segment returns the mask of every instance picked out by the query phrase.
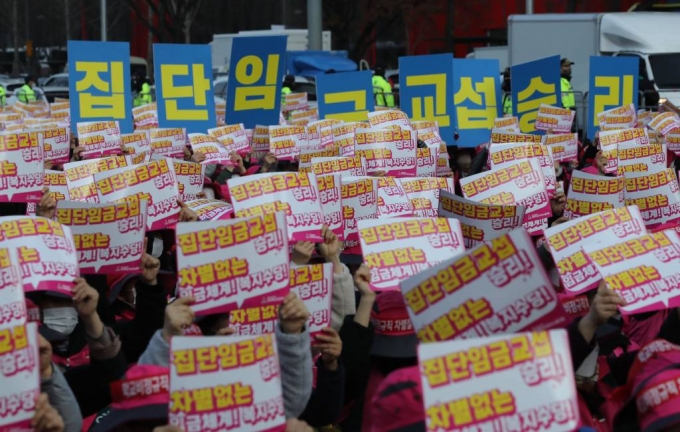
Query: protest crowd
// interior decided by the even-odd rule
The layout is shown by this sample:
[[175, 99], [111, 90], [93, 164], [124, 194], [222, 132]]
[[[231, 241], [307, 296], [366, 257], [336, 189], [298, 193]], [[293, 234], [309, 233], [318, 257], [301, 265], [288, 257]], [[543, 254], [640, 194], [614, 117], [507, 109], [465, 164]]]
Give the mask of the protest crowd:
[[[326, 85], [345, 81], [361, 88], [367, 102], [350, 114], [310, 106], [307, 96], [279, 83], [271, 86], [272, 106], [239, 98], [239, 91], [259, 91], [257, 80], [239, 79], [239, 61], [249, 58], [245, 38], [234, 44], [228, 102], [211, 106], [208, 121], [189, 114], [185, 126], [175, 117], [188, 109], [158, 89], [156, 102], [132, 102], [128, 92], [121, 112], [101, 108], [103, 96], [79, 86], [69, 100], [17, 102], [0, 115], [0, 431], [375, 431], [680, 431], [680, 188], [677, 177], [680, 144], [680, 119], [672, 103], [638, 110], [633, 100], [595, 114], [599, 128], [593, 139], [581, 140], [573, 130], [575, 110], [561, 103], [537, 104], [529, 122], [504, 102], [491, 107], [483, 141], [470, 146], [462, 127], [453, 132], [449, 119], [415, 117], [402, 84], [401, 110], [391, 95], [374, 104], [371, 72], [328, 73], [317, 82], [320, 102]], [[77, 44], [69, 41], [69, 62], [88, 61], [86, 49], [80, 58]], [[240, 119], [273, 111], [270, 123]], [[157, 55], [157, 83], [163, 58]]]

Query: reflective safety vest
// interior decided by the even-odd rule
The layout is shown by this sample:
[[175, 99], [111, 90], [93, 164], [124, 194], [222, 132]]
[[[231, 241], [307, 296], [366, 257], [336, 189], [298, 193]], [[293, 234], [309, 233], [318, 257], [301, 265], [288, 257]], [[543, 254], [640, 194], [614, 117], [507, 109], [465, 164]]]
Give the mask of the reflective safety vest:
[[511, 94], [505, 94], [503, 97], [503, 115], [512, 115], [513, 113], [512, 97]]
[[375, 97], [375, 103], [377, 106], [390, 107], [395, 107], [394, 98], [391, 86], [388, 81], [384, 78], [378, 75], [374, 75], [372, 79], [373, 90]]
[[571, 109], [575, 109], [575, 99], [572, 86], [569, 80], [563, 77], [561, 79], [561, 84], [562, 104], [564, 108]]
[[17, 92], [17, 99], [22, 102], [27, 103], [37, 101], [35, 92], [28, 84], [24, 84]]
[[288, 87], [282, 87], [281, 94], [282, 98], [286, 97], [284, 96], [293, 92], [292, 91], [289, 87]]
[[4, 87], [2, 86], [0, 86], [0, 107], [4, 108], [6, 105], [6, 92]]

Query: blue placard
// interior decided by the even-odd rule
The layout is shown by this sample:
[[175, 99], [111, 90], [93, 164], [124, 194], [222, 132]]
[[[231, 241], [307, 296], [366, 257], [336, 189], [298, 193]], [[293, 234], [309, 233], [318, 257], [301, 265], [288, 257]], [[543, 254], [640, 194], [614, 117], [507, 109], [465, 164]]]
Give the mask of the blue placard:
[[364, 71], [317, 75], [316, 82], [318, 107], [320, 119], [334, 118], [349, 122], [368, 121], [367, 113], [374, 110], [374, 102], [372, 86], [372, 72]]
[[435, 55], [411, 56], [399, 58], [400, 105], [402, 110], [414, 121], [427, 120], [438, 122], [441, 138], [449, 145], [454, 145], [455, 117], [451, 96], [453, 89], [453, 67], [451, 54], [437, 54]]
[[597, 113], [625, 105], [634, 104], [637, 111], [639, 75], [639, 59], [635, 57], [604, 57], [590, 56], [589, 90], [588, 99], [589, 110], [588, 117], [588, 137], [592, 139], [599, 128]]
[[102, 42], [68, 41], [67, 49], [68, 53], [69, 89], [71, 124], [74, 130], [78, 122], [105, 121], [119, 121], [121, 132], [130, 134], [133, 130], [132, 101], [131, 86], [129, 42]]
[[186, 128], [187, 133], [206, 133], [207, 129], [216, 127], [215, 105], [212, 86], [211, 52], [209, 45], [154, 44], [153, 48], [154, 54], [157, 109], [160, 128]]
[[227, 124], [243, 123], [246, 128], [253, 128], [257, 125], [275, 125], [279, 124], [282, 82], [285, 71], [284, 64], [287, 40], [287, 36], [268, 36], [264, 37], [234, 37], [232, 46], [227, 94], [226, 120]]
[[497, 59], [453, 59], [453, 101], [455, 108], [459, 138], [457, 144], [463, 147], [474, 147], [489, 141], [490, 131], [493, 127], [495, 119], [500, 116], [501, 104], [501, 94], [499, 76], [501, 68]]
[[535, 121], [541, 104], [562, 107], [560, 77], [560, 56], [553, 56], [534, 61], [512, 66], [511, 70], [513, 111], [519, 120], [521, 133], [543, 133], [535, 129]]

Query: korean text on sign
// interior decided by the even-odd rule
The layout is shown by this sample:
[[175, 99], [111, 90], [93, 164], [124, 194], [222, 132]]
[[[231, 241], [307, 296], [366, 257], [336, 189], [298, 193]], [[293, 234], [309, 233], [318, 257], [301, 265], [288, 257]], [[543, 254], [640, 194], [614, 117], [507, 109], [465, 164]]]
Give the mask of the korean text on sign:
[[568, 219], [575, 219], [581, 216], [587, 215], [624, 206], [624, 179], [621, 177], [609, 177], [593, 175], [579, 171], [574, 171], [572, 176], [570, 189], [564, 214]]
[[153, 44], [155, 73], [157, 89], [156, 93], [157, 99], [158, 120], [160, 128], [186, 128], [188, 133], [202, 133], [208, 129], [216, 126], [215, 106], [212, 87], [211, 58], [210, 47], [206, 45]]
[[551, 131], [554, 133], [569, 133], [571, 130], [576, 111], [569, 109], [542, 104], [539, 108], [538, 114], [535, 123], [536, 130]]
[[85, 122], [77, 124], [78, 144], [84, 150], [80, 153], [81, 159], [91, 159], [109, 155], [122, 154], [121, 130], [118, 122], [114, 121], [106, 122]]
[[50, 219], [38, 217], [22, 217], [0, 217], [0, 241], [4, 246], [17, 249], [17, 254], [22, 266], [22, 274], [25, 291], [50, 291], [72, 296], [73, 279], [79, 277], [78, 256], [70, 228]]
[[579, 422], [579, 412], [567, 331], [555, 330], [548, 332], [522, 333], [513, 335], [419, 345], [418, 350], [426, 418], [427, 430], [432, 432], [465, 430], [524, 431], [540, 431], [563, 432], [575, 430]]
[[0, 327], [0, 358], [3, 366], [0, 372], [0, 378], [3, 384], [0, 388], [0, 429], [10, 431], [34, 430], [31, 426], [31, 420], [34, 416], [36, 408], [36, 400], [40, 393], [40, 368], [38, 348], [38, 332], [36, 323], [29, 323]]
[[403, 187], [400, 179], [392, 177], [378, 177], [378, 217], [388, 218], [404, 216], [413, 216], [413, 207], [410, 200]]
[[[25, 300], [21, 269], [16, 249], [4, 247], [0, 247], [0, 329], [10, 328], [15, 326], [25, 324], [28, 320], [33, 321], [34, 316], [28, 317], [27, 305]], [[40, 312], [38, 308], [37, 319], [40, 320]]]
[[342, 183], [340, 174], [326, 174], [324, 175], [317, 175], [317, 179], [319, 190], [321, 208], [323, 213], [324, 223], [333, 233], [335, 233], [339, 240], [344, 240], [344, 227], [342, 197]]
[[371, 287], [375, 290], [398, 290], [400, 282], [444, 260], [452, 258], [465, 251], [460, 224], [456, 219], [434, 218], [408, 218], [382, 219], [359, 220], [358, 227], [364, 259], [371, 271]]
[[640, 237], [647, 233], [639, 210], [633, 206], [606, 211], [583, 217], [547, 229], [545, 235], [548, 247], [553, 257], [563, 285], [566, 291], [572, 295], [577, 295], [596, 287], [601, 278], [596, 268], [582, 249], [583, 244], [600, 244]]
[[596, 245], [584, 244], [584, 250], [595, 265], [609, 288], [617, 292], [627, 303], [619, 308], [624, 315], [674, 308], [680, 305], [680, 297], [677, 292], [677, 288], [680, 284], [680, 270], [677, 265], [680, 259], [680, 239], [677, 233], [671, 230], [667, 230], [628, 240]]
[[677, 177], [672, 167], [663, 171], [655, 173], [625, 173], [625, 190], [624, 194], [625, 204], [629, 206], [634, 205], [638, 207], [646, 226], [651, 229], [668, 222], [674, 222], [680, 219], [680, 192]]
[[371, 71], [358, 71], [336, 74], [318, 75], [316, 79], [319, 115], [320, 119], [337, 119], [347, 122], [358, 122], [367, 121], [367, 113], [374, 111], [374, 100], [371, 80], [372, 76]]
[[550, 149], [552, 153], [553, 159], [556, 162], [564, 163], [578, 160], [578, 139], [576, 133], [570, 134], [565, 134], [547, 135], [545, 143]]
[[99, 198], [93, 176], [96, 173], [100, 173], [133, 165], [123, 156], [113, 156], [111, 157], [90, 160], [71, 162], [64, 165], [64, 170], [68, 192], [68, 199], [74, 201], [99, 202]]
[[512, 85], [512, 102], [515, 114], [519, 117], [520, 130], [525, 133], [531, 133], [536, 131], [535, 124], [539, 109], [542, 104], [551, 105], [561, 104], [560, 69], [560, 60], [559, 55], [529, 62], [511, 67]]
[[285, 429], [285, 417], [275, 336], [270, 334], [255, 336], [238, 336], [220, 337], [182, 336], [173, 338], [171, 344], [169, 424], [188, 431], [197, 430], [209, 432], [226, 431], [244, 432], [258, 430], [277, 431]]
[[279, 123], [281, 100], [281, 78], [284, 73], [284, 62], [286, 51], [286, 36], [260, 36], [256, 37], [235, 37], [232, 46], [230, 65], [230, 75], [227, 88], [226, 124], [233, 124], [243, 123], [246, 128], [253, 128], [257, 125], [274, 125]]
[[307, 327], [311, 337], [320, 332], [323, 328], [330, 327], [331, 323], [331, 306], [333, 282], [333, 265], [329, 263], [290, 268], [290, 288], [304, 303], [310, 314], [309, 321]]
[[455, 118], [454, 105], [450, 96], [453, 91], [453, 67], [450, 54], [438, 54], [423, 56], [408, 56], [399, 58], [400, 83], [400, 102], [402, 108], [412, 120], [417, 121], [426, 120], [437, 121], [441, 129], [441, 135], [448, 137], [453, 137], [454, 133]]
[[439, 216], [446, 218], [456, 218], [460, 223], [466, 249], [478, 246], [483, 242], [491, 240], [521, 226], [524, 215], [524, 207], [508, 205], [504, 206], [479, 203], [459, 197], [448, 191], [441, 191], [439, 199]]
[[285, 213], [288, 226], [288, 233], [291, 241], [321, 241], [321, 228], [324, 222], [324, 218], [321, 208], [319, 188], [316, 176], [312, 173], [301, 173], [290, 172], [286, 173], [274, 173], [228, 179], [228, 185], [236, 217], [249, 217], [258, 215], [271, 214], [281, 211]]
[[177, 203], [179, 193], [173, 163], [167, 159], [162, 159], [139, 165], [93, 174], [94, 180], [100, 202], [127, 202], [132, 203], [148, 200], [148, 208], [147, 229], [152, 230], [163, 229], [175, 224], [179, 218], [179, 207]]
[[563, 309], [538, 257], [534, 246], [525, 230], [520, 228], [472, 249], [462, 256], [447, 260], [404, 281], [400, 284], [414, 327], [421, 342], [429, 342], [463, 338], [472, 338], [530, 330], [554, 328], [566, 323]]
[[197, 199], [184, 202], [188, 207], [196, 213], [200, 221], [222, 220], [231, 219], [233, 215], [233, 206], [227, 202], [221, 200], [201, 199]]
[[[499, 64], [498, 60], [484, 59], [453, 59], [453, 102], [456, 111], [455, 115], [459, 137], [457, 144], [466, 147], [473, 147], [488, 142], [489, 131], [494, 125], [495, 119], [500, 115], [502, 95], [498, 78]], [[451, 135], [441, 134], [446, 139]]]
[[455, 194], [455, 189], [453, 179], [449, 178], [435, 177], [418, 177], [416, 178], [406, 178], [400, 179], [402, 185], [412, 204], [415, 216], [422, 217], [438, 217], [438, 211], [440, 190], [446, 190]]
[[197, 314], [203, 315], [250, 307], [279, 303], [289, 291], [289, 274], [288, 239], [283, 212], [262, 215], [233, 220], [185, 223], [178, 224], [176, 230], [176, 242], [178, 258], [178, 291], [180, 297], [193, 296], [197, 301], [191, 306]]
[[376, 178], [368, 177], [356, 177], [342, 176], [342, 206], [344, 226], [345, 254], [360, 254], [359, 238], [357, 225], [359, 220], [369, 219], [373, 219], [377, 218], [378, 208], [378, 182]]
[[152, 150], [154, 155], [159, 155], [177, 159], [182, 159], [184, 156], [184, 149], [187, 144], [187, 136], [186, 129], [181, 127], [175, 128], [161, 128], [151, 129], [150, 134], [150, 141]]
[[633, 104], [635, 113], [638, 99], [638, 85], [639, 61], [637, 57], [630, 57], [620, 56], [616, 57], [608, 56], [590, 56], [589, 81], [588, 104], [589, 109], [588, 116], [588, 137], [594, 137], [599, 125], [598, 114], [609, 109], [625, 105]]
[[44, 182], [44, 153], [42, 135], [38, 133], [19, 133], [5, 132], [0, 134], [0, 202], [39, 202]]
[[70, 227], [73, 234], [74, 245], [78, 253], [78, 259], [82, 273], [106, 274], [110, 273], [135, 272], [139, 270], [142, 256], [146, 229], [147, 209], [147, 200], [133, 202], [124, 202], [116, 204], [97, 204], [69, 201], [64, 201], [59, 203], [56, 215], [58, 221], [62, 224]]
[[130, 108], [132, 105], [129, 44], [125, 42], [104, 42], [68, 41], [68, 66], [70, 73], [69, 86], [71, 123], [109, 121], [118, 121], [122, 132], [127, 133], [133, 132], [133, 116]]
[[530, 222], [551, 216], [550, 204], [541, 169], [538, 162], [532, 158], [476, 175], [461, 179], [461, 187], [465, 198], [487, 204], [506, 205], [523, 205], [526, 209], [524, 223]]

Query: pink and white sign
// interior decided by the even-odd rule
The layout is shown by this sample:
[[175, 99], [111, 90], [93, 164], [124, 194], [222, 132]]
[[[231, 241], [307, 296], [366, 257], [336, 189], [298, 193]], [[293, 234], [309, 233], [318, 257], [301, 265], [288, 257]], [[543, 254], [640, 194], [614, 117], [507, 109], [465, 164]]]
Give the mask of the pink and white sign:
[[348, 176], [366, 176], [367, 172], [366, 167], [367, 166], [365, 158], [358, 156], [354, 156], [350, 157], [318, 157], [312, 158], [312, 172], [318, 176], [323, 175], [336, 173]]
[[680, 239], [675, 231], [667, 230], [628, 240], [596, 245], [585, 244], [583, 248], [610, 289], [618, 293], [627, 304], [619, 307], [622, 314], [626, 315], [680, 307], [680, 296], [677, 289], [680, 284], [680, 269], [678, 265], [680, 258]]
[[453, 179], [449, 178], [433, 177], [428, 178], [424, 177], [416, 177], [414, 178], [404, 178], [400, 179], [403, 188], [410, 200], [414, 210], [414, 216], [421, 217], [438, 217], [439, 198], [440, 190], [445, 190], [455, 194], [455, 188]]
[[581, 248], [586, 244], [605, 244], [643, 236], [647, 233], [640, 212], [637, 207], [631, 206], [606, 211], [586, 216], [560, 224], [550, 228], [545, 231], [546, 244], [550, 251], [556, 264], [563, 287], [570, 295], [574, 296], [596, 288], [601, 278], [596, 268]]
[[300, 149], [307, 146], [307, 133], [304, 125], [293, 125], [289, 126], [269, 126], [270, 151], [276, 155], [279, 160], [287, 160], [292, 161], [299, 155]]
[[97, 158], [108, 155], [116, 155], [122, 153], [122, 145], [120, 128], [118, 121], [107, 121], [103, 122], [82, 122], [77, 124], [78, 145], [84, 149], [80, 154], [81, 158], [86, 159], [90, 159]]
[[185, 202], [198, 199], [198, 194], [202, 192], [204, 183], [206, 169], [205, 165], [189, 162], [173, 160], [174, 171], [177, 179], [179, 192], [181, 201]]
[[53, 161], [56, 164], [60, 164], [68, 162], [70, 159], [70, 142], [71, 132], [69, 127], [58, 127], [54, 128], [42, 128], [37, 130], [42, 136], [45, 155], [45, 160]]
[[143, 253], [147, 220], [147, 200], [133, 202], [126, 202], [114, 204], [98, 204], [69, 201], [63, 201], [58, 204], [56, 215], [57, 221], [71, 228], [72, 233], [81, 273], [86, 274], [138, 273]]
[[206, 158], [200, 163], [204, 165], [219, 164], [230, 167], [234, 167], [236, 165], [231, 159], [231, 155], [233, 151], [230, 150], [215, 138], [209, 135], [197, 133], [189, 133], [188, 137], [192, 150], [194, 154], [203, 154]]
[[72, 201], [81, 201], [97, 203], [99, 199], [95, 185], [93, 175], [96, 173], [104, 172], [125, 167], [131, 166], [131, 160], [123, 156], [112, 156], [105, 158], [73, 162], [64, 164], [64, 174], [65, 172], [68, 191], [68, 199]]
[[196, 200], [186, 201], [185, 204], [198, 215], [199, 221], [227, 220], [232, 218], [234, 210], [232, 205], [224, 201], [208, 199], [194, 199]]
[[6, 248], [16, 248], [25, 292], [38, 291], [50, 291], [70, 297], [72, 295], [73, 281], [80, 275], [78, 257], [73, 238], [70, 228], [55, 221], [40, 217], [11, 216], [0, 218], [0, 240]]
[[155, 160], [148, 163], [94, 174], [94, 180], [98, 195], [101, 203], [114, 202], [138, 202], [142, 200], [148, 200], [148, 208], [147, 229], [152, 230], [166, 229], [177, 223], [179, 218], [179, 207], [177, 203], [179, 196], [177, 181], [173, 165], [169, 159]]
[[183, 159], [184, 155], [184, 150], [187, 144], [186, 128], [157, 128], [155, 129], [151, 129], [150, 134], [151, 149], [154, 154], [176, 159]]
[[438, 217], [457, 219], [460, 223], [465, 245], [469, 249], [477, 246], [482, 243], [493, 239], [521, 226], [524, 216], [524, 206], [507, 206], [483, 204], [462, 198], [448, 191], [440, 191]]
[[370, 124], [366, 122], [352, 122], [348, 123], [340, 123], [332, 125], [333, 139], [333, 145], [339, 149], [339, 153], [341, 156], [350, 157], [354, 156], [356, 144], [356, 129], [363, 128], [369, 128]]
[[543, 330], [562, 326], [568, 324], [563, 308], [538, 256], [534, 245], [525, 229], [517, 229], [478, 246], [465, 254], [442, 262], [400, 283], [413, 325], [421, 342], [433, 342], [454, 339], [465, 339], [533, 330]]
[[495, 144], [490, 147], [489, 152], [489, 160], [491, 168], [495, 169], [509, 166], [521, 160], [535, 159], [539, 163], [545, 182], [546, 189], [550, 198], [555, 195], [556, 180], [554, 164], [552, 156], [548, 147], [541, 144], [531, 143], [509, 143], [507, 144]]
[[181, 223], [176, 226], [176, 244], [179, 276], [178, 291], [180, 297], [192, 296], [196, 300], [191, 307], [198, 316], [227, 312], [231, 310], [270, 305], [280, 303], [289, 291], [289, 265], [288, 244], [284, 214], [278, 213], [233, 220]]
[[625, 182], [624, 200], [627, 206], [635, 205], [639, 208], [646, 226], [650, 229], [663, 224], [680, 220], [680, 189], [675, 171], [671, 168], [654, 174], [640, 173], [628, 173], [624, 174]]
[[379, 129], [394, 128], [402, 128], [411, 129], [411, 123], [407, 115], [403, 111], [395, 110], [382, 110], [368, 113], [368, 119], [371, 127], [374, 127]]
[[403, 216], [413, 216], [414, 211], [411, 202], [402, 185], [400, 179], [392, 177], [378, 177], [378, 216], [389, 218]]
[[358, 222], [359, 234], [364, 261], [371, 270], [371, 288], [375, 291], [394, 290], [399, 291], [399, 283], [443, 261], [457, 256], [465, 252], [465, 248], [460, 224], [456, 219], [436, 218], [399, 218], [397, 219], [381, 219], [363, 220]]
[[342, 203], [343, 209], [345, 254], [361, 254], [357, 224], [357, 220], [376, 219], [378, 216], [378, 183], [377, 178], [369, 177], [356, 177], [342, 176]]
[[320, 201], [324, 219], [324, 224], [337, 236], [340, 241], [344, 240], [344, 227], [342, 197], [342, 183], [340, 174], [327, 174], [323, 175], [317, 175], [317, 180], [319, 189]]
[[582, 216], [592, 214], [611, 209], [624, 207], [624, 187], [625, 185], [623, 177], [611, 177], [595, 175], [576, 170], [572, 172], [571, 185], [568, 195], [567, 204], [565, 209], [564, 216], [570, 219], [575, 219]]
[[321, 242], [321, 228], [324, 222], [324, 218], [321, 208], [319, 188], [315, 174], [307, 173], [286, 172], [282, 173], [261, 174], [256, 176], [247, 176], [229, 179], [228, 184], [230, 194], [236, 217], [249, 217], [258, 215], [269, 214], [281, 211], [285, 212], [291, 242], [304, 241]]
[[[282, 432], [286, 430], [286, 418], [284, 409], [278, 356], [274, 334], [255, 336], [175, 336], [171, 342], [169, 424], [187, 431], [198, 429], [207, 432], [228, 431], [237, 432], [255, 431]], [[208, 401], [216, 400], [216, 404], [204, 405], [194, 399], [196, 394], [207, 395]]]
[[135, 130], [146, 130], [154, 128], [158, 128], [159, 124], [157, 108], [156, 102], [143, 105], [144, 106], [134, 107], [132, 110], [134, 125]]
[[[428, 432], [453, 431], [539, 431], [564, 432], [577, 430], [580, 421], [577, 395], [567, 332], [563, 330], [546, 331], [466, 340], [459, 340], [419, 345], [418, 354]], [[451, 412], [451, 407], [456, 407], [455, 414]]]
[[576, 133], [566, 133], [568, 134], [547, 135], [545, 145], [550, 148], [554, 161], [562, 163], [574, 161], [578, 160], [578, 139]]
[[536, 118], [535, 125], [536, 130], [551, 131], [555, 133], [570, 133], [576, 111], [569, 109], [561, 108], [543, 104], [541, 104]]
[[36, 202], [40, 200], [44, 183], [44, 149], [41, 134], [21, 132], [17, 133], [5, 132], [0, 134], [0, 202]]
[[208, 130], [208, 134], [222, 143], [229, 153], [234, 152], [243, 155], [247, 154], [251, 151], [250, 140], [249, 140], [242, 122], [241, 124], [228, 125]]
[[123, 145], [125, 154], [137, 154], [146, 153], [151, 154], [152, 151], [150, 137], [150, 130], [138, 130], [129, 134], [121, 134], [121, 140]]

